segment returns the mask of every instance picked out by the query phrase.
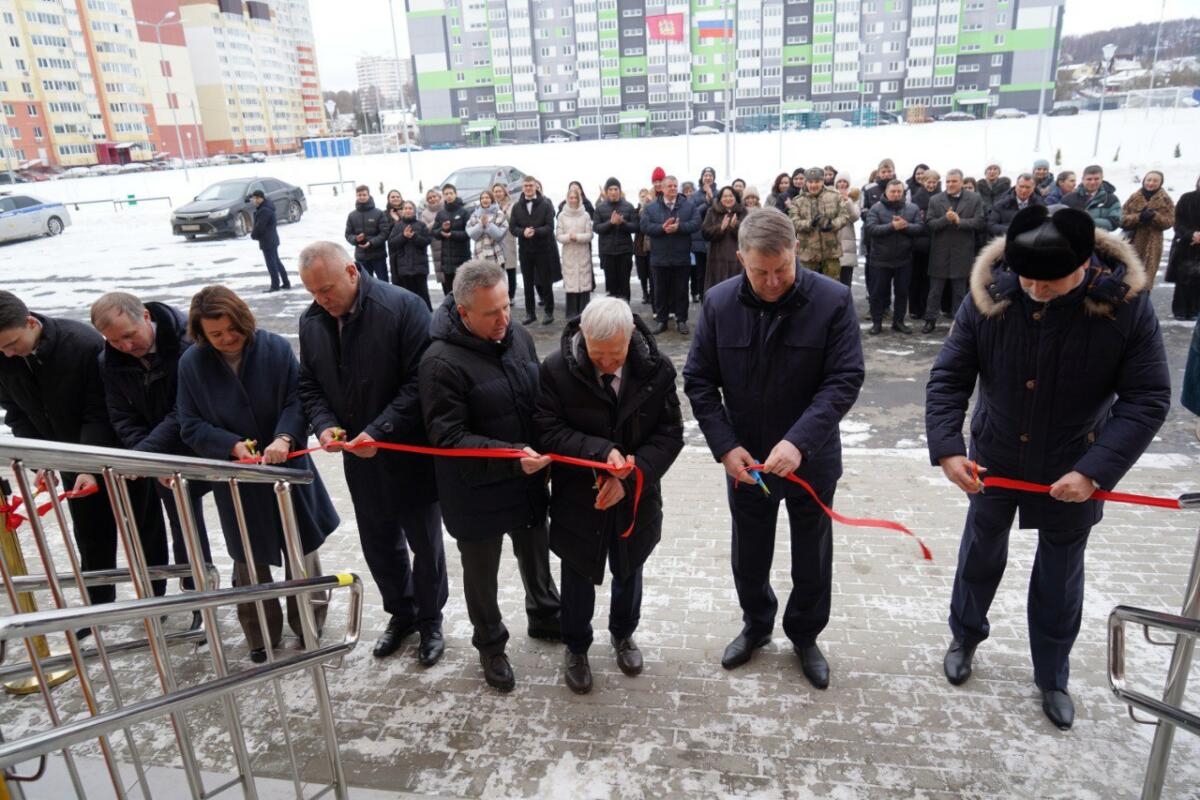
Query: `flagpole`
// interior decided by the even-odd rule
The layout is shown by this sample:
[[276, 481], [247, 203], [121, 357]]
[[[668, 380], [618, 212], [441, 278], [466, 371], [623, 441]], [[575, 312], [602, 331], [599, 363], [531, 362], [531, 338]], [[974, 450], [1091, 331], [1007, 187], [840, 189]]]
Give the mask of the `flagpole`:
[[687, 63], [685, 105], [686, 120], [685, 125], [685, 139], [687, 174], [691, 174], [690, 140], [692, 124], [692, 115], [691, 111], [692, 99], [692, 67], [690, 19], [686, 19], [684, 28], [687, 32], [685, 41], [686, 47]]
[[728, 14], [728, 0], [722, 0], [722, 12], [723, 16], [722, 27], [723, 46], [725, 61], [726, 88], [724, 95], [725, 129], [724, 133], [725, 157], [725, 180], [731, 181], [732, 168], [731, 164], [730, 99], [733, 89], [730, 73], [730, 66], [728, 28], [729, 21]]

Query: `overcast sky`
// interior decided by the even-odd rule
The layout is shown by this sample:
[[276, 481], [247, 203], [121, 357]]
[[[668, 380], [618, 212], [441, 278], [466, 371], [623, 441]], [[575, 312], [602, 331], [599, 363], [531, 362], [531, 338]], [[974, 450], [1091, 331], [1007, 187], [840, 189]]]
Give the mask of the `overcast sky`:
[[[389, 55], [394, 51], [388, 14], [389, 0], [311, 0], [311, 14], [316, 40], [318, 63], [323, 89], [356, 89], [355, 61], [361, 54]], [[1164, 3], [1160, 0], [1066, 0], [1064, 31], [1067, 35], [1085, 33], [1144, 22], [1157, 22]], [[1200, 0], [1165, 0], [1165, 12], [1167, 20], [1200, 14]], [[395, 9], [396, 29], [399, 51], [404, 57], [409, 54], [403, 0], [390, 0]]]

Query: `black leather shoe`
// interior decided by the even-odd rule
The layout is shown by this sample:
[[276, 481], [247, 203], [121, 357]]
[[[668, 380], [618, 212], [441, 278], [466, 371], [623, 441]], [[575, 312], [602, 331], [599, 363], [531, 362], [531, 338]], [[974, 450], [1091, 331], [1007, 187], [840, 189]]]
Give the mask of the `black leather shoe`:
[[554, 323], [554, 315], [546, 315], [542, 320], [542, 326], [548, 326]]
[[618, 640], [613, 636], [613, 645], [616, 651], [617, 663], [621, 671], [628, 676], [635, 676], [641, 673], [643, 669], [643, 660], [642, 655], [632, 637], [626, 637]]
[[570, 689], [577, 694], [587, 694], [592, 690], [593, 682], [590, 667], [586, 653], [576, 654], [567, 650], [565, 658], [565, 682]]
[[955, 639], [951, 644], [944, 658], [944, 672], [949, 682], [953, 685], [961, 685], [966, 682], [972, 673], [972, 659], [977, 645], [965, 645], [962, 641]]
[[1054, 725], [1060, 730], [1066, 731], [1072, 727], [1075, 714], [1073, 702], [1067, 692], [1060, 690], [1042, 691], [1042, 707], [1045, 714]]
[[92, 629], [89, 627], [83, 627], [75, 631], [75, 635], [77, 640], [81, 640], [91, 636], [92, 634]]
[[665, 322], [659, 322], [655, 327], [652, 332], [656, 335], [664, 333], [668, 330], [668, 324]]
[[815, 688], [823, 690], [828, 687], [830, 676], [828, 662], [816, 643], [805, 647], [794, 645], [794, 650], [800, 661], [803, 674]]
[[681, 335], [686, 336], [689, 334], [689, 330], [688, 326], [686, 322], [677, 322], [677, 332]]
[[929, 334], [933, 333], [936, 329], [936, 325], [935, 321], [931, 320], [927, 320], [924, 325], [921, 332], [924, 334]]
[[485, 680], [487, 684], [503, 693], [509, 693], [515, 686], [515, 678], [505, 653], [501, 652], [490, 656], [482, 653], [480, 655], [481, 664], [484, 670]]
[[279, 287], [275, 286], [264, 289], [262, 293], [274, 293], [279, 291]]
[[440, 628], [421, 634], [418, 652], [418, 662], [425, 667], [430, 667], [436, 664], [443, 655], [445, 646], [443, 634]]
[[557, 619], [544, 622], [535, 623], [531, 621], [527, 630], [527, 633], [530, 638], [549, 642], [561, 642], [561, 628]]
[[290, 283], [283, 283], [280, 288], [281, 290], [286, 291], [293, 289]]
[[203, 625], [203, 619], [200, 611], [193, 611], [191, 623], [189, 627], [189, 631], [196, 631], [201, 629]]
[[264, 663], [267, 659], [267, 654], [265, 648], [258, 648], [256, 649], [251, 649], [249, 655], [253, 663]]
[[536, 315], [530, 315], [523, 319], [522, 324], [527, 326], [531, 325], [537, 321]]
[[910, 335], [913, 333], [913, 329], [909, 326], [901, 322], [894, 322], [892, 326], [892, 330], [902, 334]]
[[764, 636], [758, 639], [753, 639], [744, 631], [739, 635], [725, 648], [721, 663], [723, 667], [728, 670], [733, 669], [746, 663], [750, 660], [753, 650], [760, 648], [769, 643], [771, 639], [770, 635]]
[[377, 658], [384, 658], [390, 656], [398, 650], [406, 638], [416, 632], [416, 626], [412, 623], [403, 623], [397, 617], [393, 616], [384, 632], [375, 643], [373, 650], [373, 656]]
[[881, 334], [883, 331], [882, 322], [874, 322], [868, 332], [869, 335], [874, 336]]

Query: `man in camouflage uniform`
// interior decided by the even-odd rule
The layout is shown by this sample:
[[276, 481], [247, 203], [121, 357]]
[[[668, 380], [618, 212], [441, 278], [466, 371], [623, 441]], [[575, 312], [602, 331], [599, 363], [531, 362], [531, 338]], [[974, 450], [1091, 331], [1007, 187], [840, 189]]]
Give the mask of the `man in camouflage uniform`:
[[822, 169], [813, 167], [805, 171], [805, 191], [793, 198], [790, 214], [797, 236], [797, 251], [800, 264], [806, 268], [819, 272], [837, 281], [840, 276], [841, 247], [837, 232], [850, 221], [848, 209], [835, 189], [824, 184], [824, 173]]

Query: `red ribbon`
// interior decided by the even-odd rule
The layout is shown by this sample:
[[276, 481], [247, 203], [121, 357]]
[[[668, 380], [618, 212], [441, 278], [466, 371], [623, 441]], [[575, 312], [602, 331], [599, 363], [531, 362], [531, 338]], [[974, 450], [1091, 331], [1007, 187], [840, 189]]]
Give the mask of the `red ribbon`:
[[[902, 533], [915, 539], [919, 546], [924, 560], [933, 561], [933, 556], [930, 550], [920, 538], [904, 525], [895, 521], [865, 518], [853, 518], [845, 516], [835, 511], [824, 503], [810, 484], [794, 474], [790, 473], [783, 477], [787, 480], [800, 486], [804, 489], [828, 517], [835, 521], [848, 526], [857, 527], [868, 527], [892, 530]], [[742, 467], [741, 472], [753, 470], [762, 472], [766, 468], [761, 463]], [[740, 488], [741, 480], [734, 480], [735, 489]]]
[[[1089, 499], [1099, 500], [1179, 510], [1181, 506], [1178, 499], [1107, 491], [1096, 489]], [[988, 476], [982, 479], [982, 485], [986, 488], [996, 488], [1009, 489], [1033, 493], [1048, 494], [1052, 486], [1005, 478]]]
[[[27, 520], [26, 516], [16, 513], [24, 499], [16, 496], [10, 504], [0, 504], [0, 514], [4, 515], [5, 524], [9, 530], [15, 530]], [[89, 488], [78, 491], [74, 490], [62, 492], [58, 496], [59, 501], [82, 498], [96, 493], [99, 489], [98, 485], [94, 485]], [[36, 512], [39, 517], [43, 516], [53, 508], [53, 502], [46, 502], [37, 507]], [[39, 494], [43, 491], [39, 489], [37, 493]]]
[[[485, 458], [515, 460], [530, 457], [527, 452], [514, 448], [442, 448], [374, 441], [356, 444], [342, 443], [342, 450], [351, 450], [361, 448], [370, 448], [443, 457]], [[616, 467], [607, 463], [550, 453], [542, 454], [554, 462], [602, 471], [621, 477], [628, 474], [628, 467]], [[637, 514], [644, 483], [644, 475], [640, 467], [634, 465], [633, 470], [635, 477], [635, 489], [632, 518], [627, 529], [621, 534], [621, 538], [629, 538], [636, 524]], [[287, 460], [323, 450], [320, 446], [289, 452]], [[261, 456], [249, 459], [241, 459], [237, 463], [263, 464]]]

